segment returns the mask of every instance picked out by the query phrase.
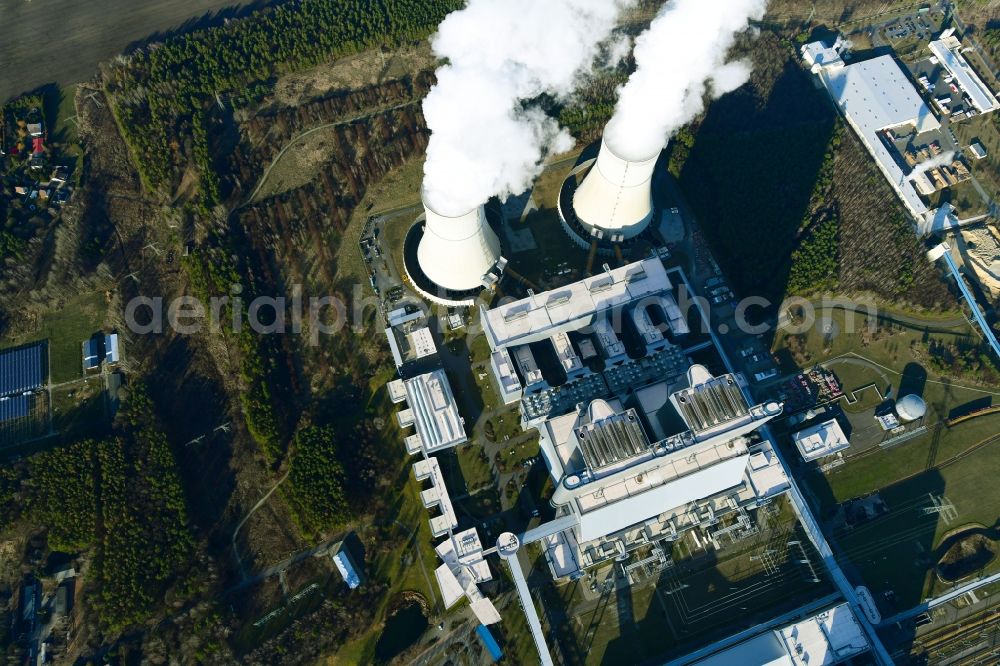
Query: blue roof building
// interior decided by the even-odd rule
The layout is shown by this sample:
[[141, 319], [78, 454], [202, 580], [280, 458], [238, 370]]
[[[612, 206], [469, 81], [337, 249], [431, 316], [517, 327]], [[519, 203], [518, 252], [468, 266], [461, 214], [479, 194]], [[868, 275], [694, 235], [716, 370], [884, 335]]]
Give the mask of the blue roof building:
[[490, 654], [494, 663], [503, 658], [503, 653], [501, 649], [490, 631], [486, 625], [481, 624], [476, 628], [477, 633], [484, 644], [487, 650]]
[[344, 546], [343, 541], [337, 546], [332, 558], [334, 563], [348, 587], [355, 590], [362, 582], [362, 575], [359, 567], [357, 567], [349, 552]]

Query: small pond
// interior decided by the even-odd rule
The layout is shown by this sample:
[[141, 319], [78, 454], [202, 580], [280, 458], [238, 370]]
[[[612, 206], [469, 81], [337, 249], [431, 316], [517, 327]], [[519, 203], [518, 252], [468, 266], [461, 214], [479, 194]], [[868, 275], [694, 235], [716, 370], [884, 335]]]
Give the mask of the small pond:
[[428, 627], [428, 622], [419, 603], [413, 602], [400, 608], [386, 620], [384, 628], [375, 648], [375, 656], [376, 662], [383, 663], [389, 661], [413, 645], [420, 637]]

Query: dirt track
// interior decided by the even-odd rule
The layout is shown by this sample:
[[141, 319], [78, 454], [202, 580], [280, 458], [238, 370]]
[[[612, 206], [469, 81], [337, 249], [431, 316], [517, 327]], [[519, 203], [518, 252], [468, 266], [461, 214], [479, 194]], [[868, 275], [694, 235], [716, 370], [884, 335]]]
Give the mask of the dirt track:
[[111, 58], [137, 42], [155, 34], [219, 23], [223, 17], [266, 3], [231, 0], [104, 0], [98, 2], [82, 2], [78, 0], [0, 0], [0, 22], [6, 34], [0, 38], [0, 103], [20, 94], [50, 83], [65, 85], [86, 81], [94, 75], [100, 62]]

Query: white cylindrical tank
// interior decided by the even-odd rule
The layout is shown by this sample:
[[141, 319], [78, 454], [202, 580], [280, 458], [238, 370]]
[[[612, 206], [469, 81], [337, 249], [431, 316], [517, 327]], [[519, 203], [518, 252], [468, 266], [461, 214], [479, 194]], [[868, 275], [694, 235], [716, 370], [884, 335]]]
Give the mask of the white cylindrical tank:
[[436, 213], [425, 203], [426, 221], [424, 231], [417, 250], [417, 257], [421, 269], [428, 279], [440, 286], [456, 292], [475, 289], [483, 285], [483, 276], [493, 268], [501, 257], [499, 239], [490, 227], [486, 219], [484, 206], [480, 206], [459, 217], [449, 217]]
[[653, 216], [651, 185], [652, 174], [659, 155], [658, 149], [650, 158], [639, 161], [630, 161], [617, 156], [604, 140], [595, 163], [574, 194], [573, 206], [578, 220], [591, 234], [608, 239], [618, 236], [628, 239], [640, 234], [649, 224]]
[[915, 394], [910, 394], [900, 398], [895, 404], [897, 415], [904, 421], [909, 422], [918, 420], [926, 414], [926, 404], [924, 400]]

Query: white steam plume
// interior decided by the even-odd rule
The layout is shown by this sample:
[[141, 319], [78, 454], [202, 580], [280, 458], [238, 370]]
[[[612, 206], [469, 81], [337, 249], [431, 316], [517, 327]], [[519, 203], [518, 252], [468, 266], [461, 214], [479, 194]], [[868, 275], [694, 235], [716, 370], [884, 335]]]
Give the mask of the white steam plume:
[[718, 96], [736, 89], [750, 78], [750, 65], [744, 62], [726, 63], [726, 57], [739, 32], [746, 28], [749, 20], [763, 18], [767, 0], [669, 0], [646, 31], [637, 38], [634, 51], [636, 70], [620, 90], [615, 112], [605, 131], [605, 139], [612, 151], [624, 159], [639, 161], [655, 156], [678, 129], [693, 119], [702, 109], [706, 91]]
[[909, 176], [911, 179], [934, 168], [951, 165], [955, 158], [955, 151], [946, 151], [935, 157], [933, 157], [918, 164], [914, 167]]
[[562, 152], [572, 147], [572, 138], [538, 108], [524, 107], [523, 103], [546, 93], [562, 99], [571, 93], [580, 75], [594, 64], [601, 43], [609, 37], [622, 9], [636, 0], [470, 0], [464, 9], [454, 12], [442, 22], [431, 44], [436, 55], [447, 62], [437, 70], [438, 81], [424, 101], [423, 112], [431, 133], [424, 170], [424, 200], [437, 213], [451, 217], [464, 214], [496, 195], [503, 197], [525, 191], [540, 171], [543, 157], [550, 152]]

